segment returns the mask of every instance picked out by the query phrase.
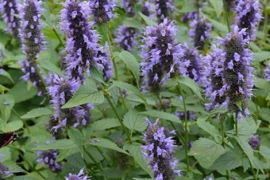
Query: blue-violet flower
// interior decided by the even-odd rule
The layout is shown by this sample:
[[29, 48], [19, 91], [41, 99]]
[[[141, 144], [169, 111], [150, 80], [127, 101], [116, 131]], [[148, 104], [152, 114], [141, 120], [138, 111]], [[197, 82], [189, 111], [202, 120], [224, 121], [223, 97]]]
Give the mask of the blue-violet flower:
[[138, 44], [137, 40], [135, 38], [138, 34], [137, 29], [132, 27], [126, 27], [124, 24], [117, 29], [116, 35], [115, 42], [117, 42], [119, 48], [120, 48], [127, 51], [132, 51], [132, 48], [137, 46]]
[[268, 64], [264, 71], [264, 75], [267, 80], [270, 81], [270, 64]]
[[114, 1], [110, 0], [90, 0], [90, 6], [91, 12], [94, 17], [94, 21], [98, 24], [106, 23], [111, 20], [113, 16], [113, 12], [115, 5]]
[[260, 139], [259, 139], [258, 135], [251, 135], [249, 139], [249, 143], [250, 145], [253, 149], [257, 149], [260, 143]]
[[151, 0], [155, 2], [156, 9], [155, 14], [156, 12], [156, 18], [157, 16], [158, 20], [159, 23], [163, 22], [164, 19], [169, 18], [169, 17], [171, 13], [171, 12], [175, 10], [175, 8], [173, 4], [173, 0]]
[[45, 166], [51, 170], [53, 172], [60, 172], [62, 171], [62, 167], [61, 163], [59, 163], [55, 161], [58, 156], [58, 152], [57, 152], [53, 150], [48, 150], [46, 151], [39, 151], [38, 150], [37, 155], [39, 158], [37, 161], [37, 163], [43, 162]]
[[84, 169], [85, 168], [81, 169], [79, 173], [76, 175], [77, 174], [72, 174], [70, 173], [68, 177], [65, 178], [65, 180], [90, 180], [90, 177], [86, 175], [84, 175]]

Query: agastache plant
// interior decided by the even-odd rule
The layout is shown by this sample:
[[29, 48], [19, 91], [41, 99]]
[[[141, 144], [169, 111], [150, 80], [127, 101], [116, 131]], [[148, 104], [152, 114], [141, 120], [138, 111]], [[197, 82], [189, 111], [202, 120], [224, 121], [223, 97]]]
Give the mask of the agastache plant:
[[81, 169], [77, 175], [75, 174], [73, 174], [69, 173], [69, 176], [64, 179], [67, 180], [90, 180], [90, 177], [86, 175], [84, 175], [84, 169], [85, 168]]
[[270, 81], [270, 64], [268, 64], [264, 71], [264, 75], [267, 80]]
[[236, 23], [240, 29], [245, 28], [246, 28], [246, 35], [243, 36], [246, 37], [246, 36], [252, 40], [255, 40], [256, 36], [256, 27], [260, 21], [262, 17], [261, 15], [261, 11], [259, 5], [259, 0], [239, 0], [235, 8], [236, 15], [235, 19]]
[[163, 84], [167, 81], [167, 79], [174, 75], [174, 72], [177, 66], [178, 70], [185, 67], [178, 62], [183, 55], [183, 51], [180, 45], [176, 45], [175, 36], [177, 31], [174, 23], [165, 19], [164, 22], [152, 27], [150, 26], [146, 27], [143, 39], [144, 45], [142, 45], [142, 60], [141, 64], [142, 72], [142, 76], [146, 78], [144, 78], [144, 84], [143, 88], [144, 92], [148, 92], [159, 93], [161, 89]]
[[195, 18], [190, 24], [190, 26], [189, 35], [194, 47], [200, 49], [198, 50], [203, 50], [205, 45], [207, 41], [211, 40], [210, 32], [212, 27], [212, 25], [211, 24], [206, 22], [206, 17], [203, 17], [203, 18], [196, 20]]
[[41, 1], [33, 0], [25, 0], [23, 5], [19, 6], [19, 10], [21, 19], [19, 33], [21, 39], [23, 52], [26, 56], [26, 60], [21, 62], [22, 66], [22, 71], [26, 74], [21, 78], [25, 81], [30, 80], [34, 86], [38, 88], [38, 96], [45, 92], [45, 86], [40, 78], [42, 78], [37, 71], [39, 71], [37, 64], [37, 56], [40, 51], [45, 49], [45, 45], [44, 36], [41, 31], [41, 27], [40, 20], [41, 14], [43, 11], [41, 8]]
[[171, 180], [175, 179], [175, 176], [178, 175], [180, 176], [180, 170], [175, 170], [175, 169], [177, 165], [177, 160], [173, 157], [173, 153], [176, 146], [174, 145], [174, 141], [170, 135], [175, 133], [173, 131], [169, 132], [169, 130], [163, 127], [159, 127], [158, 124], [158, 119], [155, 123], [151, 123], [148, 119], [147, 122], [148, 126], [144, 135], [144, 139], [145, 143], [142, 147], [144, 155], [148, 162], [148, 166], [152, 171], [155, 179], [158, 180]]
[[94, 17], [94, 21], [98, 24], [106, 23], [111, 20], [113, 16], [113, 12], [115, 5], [115, 4], [113, 0], [90, 0], [90, 5], [91, 13]]
[[121, 6], [121, 7], [125, 9], [127, 17], [134, 17], [135, 15], [134, 7], [136, 3], [136, 0], [123, 0]]
[[63, 78], [59, 76], [51, 73], [48, 79], [48, 91], [52, 98], [51, 103], [54, 109], [54, 113], [53, 118], [50, 119], [54, 122], [49, 123], [54, 126], [50, 129], [53, 133], [57, 132], [59, 130], [61, 131], [70, 127], [71, 126], [75, 127], [75, 128], [79, 126], [85, 126], [89, 123], [90, 119], [90, 114], [89, 110], [91, 106], [91, 105], [86, 104], [70, 108], [62, 109], [60, 108], [65, 104], [71, 99], [75, 92], [79, 87], [80, 86], [80, 82], [70, 79]]
[[48, 150], [46, 151], [38, 151], [37, 154], [37, 156], [40, 158], [36, 161], [39, 163], [43, 162], [45, 166], [51, 170], [51, 171], [56, 173], [57, 172], [61, 172], [62, 170], [62, 165], [60, 163], [56, 162], [56, 158], [58, 157], [58, 152], [57, 152], [53, 150]]
[[155, 13], [156, 11], [156, 17], [158, 18], [158, 22], [160, 23], [164, 21], [163, 20], [170, 17], [171, 12], [175, 10], [175, 8], [173, 4], [173, 0], [151, 0], [155, 2], [156, 9]]
[[128, 51], [132, 51], [133, 47], [136, 47], [138, 44], [137, 40], [135, 38], [138, 34], [137, 29], [136, 29], [132, 27], [128, 27], [124, 25], [121, 25], [117, 30], [117, 32], [116, 36], [115, 41], [118, 45], [118, 47], [124, 50]]
[[64, 4], [64, 8], [61, 12], [61, 28], [67, 36], [67, 41], [66, 50], [67, 54], [65, 58], [66, 68], [65, 74], [70, 77], [77, 81], [83, 83], [85, 79], [85, 74], [90, 77], [90, 69], [93, 65], [103, 70], [103, 65], [98, 62], [106, 61], [103, 56], [98, 55], [99, 49], [101, 48], [98, 43], [99, 36], [95, 30], [90, 30], [93, 24], [88, 22], [90, 11], [89, 4], [85, 2], [81, 2], [78, 0], [67, 0]]
[[241, 29], [237, 26], [232, 26], [231, 31], [224, 40], [219, 37], [218, 44], [223, 46], [224, 53], [223, 62], [223, 72], [222, 77], [224, 85], [220, 91], [220, 95], [226, 95], [226, 100], [221, 104], [228, 108], [229, 111], [237, 114], [237, 119], [240, 120], [242, 119], [243, 115], [250, 115], [247, 106], [247, 101], [251, 98], [252, 94], [252, 88], [254, 83], [253, 80], [254, 75], [252, 74], [253, 70], [250, 64], [251, 64], [252, 54], [250, 50], [246, 47], [249, 42], [249, 40], [243, 36], [247, 35], [245, 29]]
[[4, 22], [6, 23], [8, 27], [7, 28], [5, 31], [9, 32], [14, 38], [16, 38], [18, 37], [19, 23], [19, 18], [15, 16], [19, 14], [18, 7], [18, 0], [1, 0], [0, 3], [0, 10], [2, 14]]

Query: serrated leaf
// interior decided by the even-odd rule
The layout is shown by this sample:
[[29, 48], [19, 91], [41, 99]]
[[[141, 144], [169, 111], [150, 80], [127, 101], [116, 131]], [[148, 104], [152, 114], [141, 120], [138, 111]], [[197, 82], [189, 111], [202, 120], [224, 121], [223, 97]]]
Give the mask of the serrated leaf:
[[214, 137], [215, 136], [220, 136], [220, 134], [218, 130], [213, 125], [206, 121], [206, 118], [201, 118], [200, 116], [197, 120], [197, 125], [201, 128], [206, 132], [210, 134], [210, 135]]
[[221, 171], [231, 170], [236, 168], [242, 165], [242, 161], [241, 157], [240, 157], [233, 152], [231, 151], [229, 151], [223, 154], [218, 158], [217, 158], [213, 164], [209, 169], [217, 170], [223, 172]]
[[209, 0], [216, 13], [217, 17], [218, 18], [219, 18], [223, 10], [223, 5], [222, 1], [216, 0]]
[[73, 128], [70, 128], [68, 131], [69, 138], [74, 142], [80, 151], [82, 156], [83, 156], [83, 144], [82, 146], [83, 142], [82, 144], [83, 137], [82, 133], [77, 129]]
[[121, 126], [120, 121], [114, 118], [107, 118], [109, 119], [105, 119], [97, 121], [96, 121], [91, 125], [93, 129], [93, 130], [97, 131], [104, 130], [112, 128]]
[[56, 162], [59, 162], [65, 159], [70, 156], [75, 154], [79, 152], [79, 149], [77, 147], [75, 148], [62, 150], [60, 151], [57, 157]]
[[124, 19], [123, 23], [126, 27], [130, 27], [138, 29], [142, 29], [143, 26], [142, 25], [139, 21], [137, 21], [133, 18], [128, 18]]
[[1, 117], [6, 123], [10, 117], [11, 113], [11, 111], [15, 103], [14, 97], [12, 95], [6, 94], [1, 94], [0, 97], [0, 105]]
[[253, 150], [252, 148], [246, 140], [242, 137], [235, 137], [235, 138], [242, 149], [247, 156], [252, 165], [253, 165], [253, 156], [254, 158]]
[[16, 131], [22, 128], [23, 126], [23, 122], [20, 120], [13, 120], [15, 121], [11, 121], [4, 125], [4, 127], [3, 125], [1, 129], [3, 132]]
[[270, 59], [270, 52], [268, 51], [262, 51], [258, 52], [255, 52], [253, 55], [253, 60], [258, 63], [263, 62], [265, 60]]
[[39, 63], [41, 67], [49, 71], [50, 72], [52, 72], [62, 77], [66, 77], [65, 76], [61, 70], [59, 69], [61, 68], [59, 68], [50, 62], [46, 60], [47, 61], [40, 61]]
[[32, 149], [36, 151], [38, 150], [42, 150], [57, 149], [69, 149], [76, 148], [76, 145], [72, 140], [68, 139], [62, 139], [64, 140], [60, 140], [52, 141], [52, 142], [48, 144], [41, 145], [38, 147]]
[[260, 147], [260, 151], [259, 151], [262, 156], [266, 159], [270, 159], [270, 148], [269, 148], [265, 146], [261, 145]]
[[146, 129], [147, 125], [143, 116], [141, 115], [139, 115], [137, 111], [133, 109], [130, 109], [125, 115], [123, 121], [124, 125], [128, 128], [133, 131], [134, 130], [142, 132], [143, 131]]
[[198, 86], [195, 81], [194, 81], [191, 79], [187, 77], [181, 77], [181, 80], [180, 78], [179, 83], [184, 85], [190, 88], [200, 99], [204, 101], [204, 100], [200, 92], [200, 90]]
[[223, 33], [228, 33], [228, 27], [222, 23], [218, 22], [218, 21], [208, 18], [207, 18], [211, 23], [212, 24], [214, 28]]
[[13, 96], [16, 103], [22, 102], [32, 98], [36, 95], [37, 95], [37, 89], [33, 87], [30, 88], [30, 90], [27, 86], [27, 83], [20, 81], [18, 81], [15, 85], [7, 94], [9, 94]]
[[148, 17], [143, 14], [140, 12], [139, 13], [139, 14], [144, 21], [145, 21], [148, 26], [154, 26], [156, 23]]
[[140, 71], [140, 69], [139, 64], [135, 57], [129, 52], [127, 51], [121, 51], [123, 52], [119, 53], [119, 57], [126, 65], [131, 71], [133, 74], [136, 80], [138, 86], [139, 83]]
[[146, 99], [145, 99], [143, 94], [135, 87], [127, 83], [118, 81], [113, 81], [113, 85], [123, 89], [127, 91], [127, 93], [132, 93], [139, 97], [140, 98], [145, 102], [146, 102]]
[[48, 108], [37, 108], [35, 109], [34, 109], [26, 113], [26, 114], [20, 117], [23, 119], [29, 119], [38, 117], [52, 115], [53, 112]]
[[[255, 122], [251, 117], [243, 117], [245, 118], [241, 121], [238, 121], [238, 134], [242, 136], [243, 137], [249, 138], [252, 134], [256, 134], [257, 130], [258, 129], [261, 122], [262, 121], [257, 120], [257, 125]], [[229, 133], [235, 134], [235, 133], [235, 129], [228, 132]]]
[[194, 142], [192, 147], [189, 153], [189, 155], [194, 156], [204, 168], [208, 168], [213, 164], [215, 160], [223, 154], [225, 153], [225, 151], [223, 147], [212, 140], [204, 138], [200, 138], [200, 139]]
[[173, 114], [165, 112], [158, 111], [154, 110], [150, 110], [152, 111], [147, 111], [139, 113], [141, 114], [154, 117], [162, 119], [172, 121], [170, 122], [180, 123], [181, 123], [181, 122], [178, 117]]
[[14, 82], [12, 78], [9, 73], [2, 69], [0, 71], [0, 75], [4, 76], [9, 79], [13, 84]]
[[95, 139], [91, 139], [89, 143], [90, 143], [90, 145], [101, 147], [113, 150], [129, 155], [127, 152], [120, 148], [113, 142], [107, 139], [101, 138], [93, 138]]
[[69, 108], [77, 106], [84, 104], [91, 103], [98, 104], [102, 104], [104, 101], [104, 97], [103, 93], [94, 88], [90, 87], [88, 83], [82, 85], [75, 93], [71, 99], [63, 106], [62, 105], [63, 110], [65, 108]]
[[263, 89], [267, 89], [268, 86], [269, 88], [269, 81], [265, 80], [267, 79], [258, 78], [259, 77], [255, 78], [254, 82], [256, 87]]

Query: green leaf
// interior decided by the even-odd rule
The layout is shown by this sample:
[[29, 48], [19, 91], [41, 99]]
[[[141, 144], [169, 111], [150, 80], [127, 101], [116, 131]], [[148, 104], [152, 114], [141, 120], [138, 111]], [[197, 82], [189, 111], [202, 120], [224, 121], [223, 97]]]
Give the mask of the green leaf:
[[223, 172], [221, 171], [231, 170], [236, 168], [242, 165], [242, 157], [239, 156], [232, 151], [229, 151], [223, 154], [218, 158], [217, 158], [213, 164], [209, 169], [217, 170]]
[[56, 162], [59, 162], [67, 158], [67, 157], [71, 157], [70, 156], [75, 154], [79, 152], [79, 150], [77, 147], [75, 148], [62, 150], [60, 151], [58, 156], [57, 157]]
[[119, 81], [113, 81], [113, 85], [122, 89], [126, 90], [128, 94], [129, 93], [132, 93], [139, 97], [140, 98], [145, 102], [146, 102], [146, 99], [145, 99], [143, 94], [135, 87], [127, 83]]
[[142, 29], [143, 25], [138, 21], [137, 21], [133, 18], [126, 18], [123, 22], [123, 23], [125, 26], [134, 28], [138, 29]]
[[6, 94], [1, 94], [0, 97], [0, 105], [1, 117], [6, 123], [10, 117], [11, 113], [11, 111], [15, 103], [14, 97], [12, 95]]
[[265, 146], [261, 145], [260, 147], [260, 151], [259, 151], [262, 156], [267, 160], [269, 160], [270, 158], [270, 148], [269, 148]]
[[139, 115], [137, 111], [133, 109], [130, 109], [125, 115], [123, 121], [124, 125], [128, 128], [133, 131], [134, 130], [142, 132], [143, 131], [146, 129], [147, 125], [143, 116], [141, 115]]
[[270, 52], [268, 51], [262, 51], [258, 52], [255, 52], [253, 55], [253, 60], [258, 63], [263, 62], [265, 60], [270, 59]]
[[235, 137], [235, 138], [242, 149], [247, 156], [253, 166], [253, 156], [254, 158], [253, 150], [252, 148], [246, 140], [242, 137]]
[[222, 23], [219, 22], [215, 20], [208, 18], [207, 18], [211, 23], [215, 29], [219, 30], [221, 32], [226, 34], [227, 32], [228, 34], [228, 27]]
[[225, 151], [223, 147], [212, 140], [211, 140], [204, 138], [200, 138], [200, 139], [194, 142], [192, 147], [189, 153], [189, 155], [194, 156], [204, 168], [209, 168], [215, 161], [215, 160], [223, 154], [225, 153]]
[[48, 108], [37, 108], [35, 109], [34, 109], [26, 113], [26, 114], [20, 117], [23, 119], [30, 119], [38, 117], [52, 115], [53, 112]]
[[68, 139], [64, 139], [62, 140], [57, 140], [53, 141], [48, 144], [41, 145], [38, 147], [32, 149], [36, 151], [40, 150], [44, 150], [57, 149], [69, 149], [76, 148], [76, 145], [72, 140]]
[[15, 121], [11, 121], [6, 124], [5, 125], [1, 127], [1, 130], [5, 132], [14, 131], [16, 131], [22, 128], [23, 126], [23, 122], [20, 120], [13, 120]]
[[145, 21], [148, 26], [154, 26], [156, 23], [148, 17], [143, 14], [140, 12], [139, 13], [139, 14], [144, 21]]
[[74, 142], [80, 151], [82, 156], [83, 156], [84, 152], [83, 154], [83, 147], [82, 143], [83, 139], [82, 133], [79, 130], [72, 127], [68, 130], [68, 132], [69, 138]]
[[90, 84], [86, 83], [80, 87], [75, 93], [71, 99], [63, 106], [62, 105], [63, 110], [65, 108], [69, 108], [77, 106], [84, 104], [91, 103], [98, 104], [102, 104], [104, 101], [104, 97], [103, 93], [97, 90], [97, 89], [90, 86], [88, 85]]
[[223, 5], [222, 1], [216, 0], [209, 0], [216, 13], [217, 17], [218, 18], [219, 18], [223, 10]]
[[254, 79], [255, 86], [262, 89], [268, 89], [269, 85], [269, 83], [266, 79], [258, 78], [258, 77]]
[[62, 77], [66, 77], [65, 76], [59, 68], [50, 62], [46, 60], [47, 61], [40, 61], [39, 63], [41, 67], [49, 71], [50, 72], [52, 72]]
[[9, 73], [2, 69], [1, 68], [0, 75], [7, 77], [13, 84], [14, 82], [12, 78]]
[[220, 136], [220, 134], [218, 130], [213, 125], [206, 121], [206, 118], [199, 117], [197, 120], [197, 125], [201, 128], [206, 132], [210, 134], [210, 135], [214, 137], [215, 136]]
[[[243, 137], [249, 138], [252, 134], [256, 134], [257, 130], [258, 129], [261, 122], [262, 121], [257, 120], [257, 125], [256, 122], [250, 117], [243, 117], [245, 118], [241, 121], [238, 121], [238, 134], [242, 136]], [[229, 133], [231, 134], [235, 134], [235, 129], [227, 132], [229, 135]]]
[[121, 51], [123, 52], [119, 53], [119, 57], [126, 65], [131, 71], [133, 74], [136, 80], [138, 86], [139, 83], [140, 73], [140, 71], [139, 64], [135, 57], [129, 52], [127, 51]]
[[200, 90], [198, 86], [195, 81], [194, 81], [191, 79], [187, 77], [181, 77], [181, 80], [180, 78], [179, 83], [184, 85], [190, 88], [200, 99], [204, 101], [204, 100], [200, 92]]
[[27, 86], [27, 83], [20, 81], [18, 81], [15, 85], [7, 94], [9, 94], [13, 96], [16, 103], [22, 102], [32, 98], [37, 94], [37, 89], [33, 87], [30, 88], [30, 90]]
[[90, 140], [90, 144], [94, 146], [101, 147], [114, 150], [125, 154], [130, 155], [127, 152], [120, 148], [113, 142], [107, 139], [101, 138], [95, 138]]
[[98, 131], [104, 130], [112, 128], [121, 126], [121, 125], [118, 119], [112, 118], [107, 118], [109, 119], [105, 119], [96, 121], [91, 125], [93, 130]]
[[165, 112], [155, 111], [157, 110], [150, 110], [152, 111], [147, 111], [139, 113], [141, 114], [154, 117], [162, 119], [172, 121], [170, 122], [180, 123], [181, 123], [181, 122], [178, 117], [173, 114]]

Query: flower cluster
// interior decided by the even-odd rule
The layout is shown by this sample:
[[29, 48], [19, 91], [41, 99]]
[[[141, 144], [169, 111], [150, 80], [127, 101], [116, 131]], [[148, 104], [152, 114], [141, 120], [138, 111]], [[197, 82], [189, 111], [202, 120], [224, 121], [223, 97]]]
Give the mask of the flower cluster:
[[[195, 114], [191, 111], [187, 111], [187, 120], [193, 120], [197, 118], [196, 114]], [[181, 120], [184, 120], [185, 118], [185, 112], [181, 111], [177, 111], [176, 113], [175, 111], [175, 115]]]
[[118, 47], [122, 49], [127, 51], [131, 51], [134, 46], [135, 48], [138, 44], [138, 43], [135, 38], [138, 34], [137, 29], [136, 29], [132, 27], [128, 27], [124, 25], [121, 25], [117, 30], [117, 34], [115, 39], [116, 40], [114, 41], [118, 43]]
[[236, 23], [240, 29], [245, 28], [246, 28], [246, 35], [243, 37], [247, 37], [246, 36], [252, 40], [254, 40], [256, 37], [256, 27], [260, 21], [262, 17], [261, 15], [261, 11], [259, 7], [259, 0], [240, 0], [237, 3], [236, 8], [235, 6], [236, 15], [235, 19]]
[[0, 10], [3, 16], [3, 19], [4, 21], [8, 26], [6, 30], [7, 32], [11, 33], [11, 35], [15, 38], [19, 37], [18, 36], [19, 22], [19, 18], [15, 16], [19, 14], [18, 7], [18, 0], [2, 0], [0, 3]]
[[158, 125], [158, 121], [152, 124], [148, 119], [147, 121], [148, 127], [144, 135], [144, 139], [145, 143], [142, 147], [144, 154], [145, 158], [149, 159], [148, 160], [148, 167], [152, 169], [155, 179], [160, 180], [168, 180], [175, 179], [176, 174], [180, 175], [180, 170], [175, 170], [176, 164], [177, 166], [177, 161], [172, 155], [173, 152], [175, 147], [173, 139], [169, 136], [174, 132], [169, 132], [168, 130], [163, 127], [159, 127]]
[[171, 12], [175, 10], [175, 7], [173, 5], [173, 0], [153, 0], [151, 1], [155, 1], [156, 10], [155, 13], [156, 11], [156, 15], [158, 19], [158, 20], [160, 23], [163, 22], [164, 19], [169, 18], [169, 17], [171, 13]]
[[127, 16], [130, 17], [134, 17], [135, 15], [134, 8], [136, 1], [132, 0], [123, 0], [122, 3], [121, 7], [125, 9], [126, 13]]
[[199, 14], [195, 11], [191, 12], [187, 12], [182, 15], [182, 21], [183, 23], [187, 23], [191, 20], [193, 20], [197, 19], [198, 15]]
[[257, 149], [260, 143], [260, 139], [259, 139], [258, 135], [251, 135], [249, 139], [249, 143], [250, 145], [253, 149]]
[[113, 1], [103, 0], [90, 0], [90, 5], [91, 13], [92, 13], [94, 17], [94, 21], [99, 24], [106, 23], [111, 19], [112, 19], [113, 15], [113, 11], [115, 6], [115, 3]]
[[199, 83], [201, 82], [202, 74], [202, 66], [201, 61], [202, 57], [201, 56], [197, 50], [193, 48], [189, 48], [187, 44], [185, 43], [181, 44], [183, 55], [181, 58], [181, 64], [182, 64], [186, 67], [184, 68], [180, 67], [182, 66], [178, 66], [178, 68], [179, 72], [188, 77]]
[[206, 18], [204, 15], [204, 17], [198, 20], [194, 19], [190, 24], [190, 28], [189, 35], [193, 44], [193, 46], [201, 50], [204, 48], [205, 44], [205, 43], [211, 39], [210, 32], [212, 28], [212, 26], [211, 24], [206, 22]]
[[[1, 163], [0, 164], [0, 179], [4, 178], [1, 176], [3, 175], [7, 177], [10, 177], [12, 175], [8, 168]], [[1, 153], [0, 155], [0, 159], [2, 159], [3, 155]]]
[[79, 81], [83, 83], [85, 79], [85, 72], [90, 77], [90, 67], [95, 66], [99, 67], [99, 68], [103, 69], [103, 65], [98, 63], [106, 61], [103, 56], [98, 55], [99, 49], [102, 47], [99, 47], [98, 40], [99, 36], [95, 30], [90, 30], [93, 25], [88, 22], [90, 11], [89, 4], [85, 2], [81, 2], [78, 0], [67, 0], [64, 4], [64, 8], [61, 12], [61, 29], [65, 32], [67, 36], [67, 40], [66, 51], [68, 53], [65, 58], [66, 70], [65, 74], [70, 77], [71, 77], [75, 80]]
[[70, 173], [68, 177], [65, 178], [65, 180], [90, 180], [90, 177], [86, 175], [84, 175], [84, 169], [85, 168], [81, 169], [79, 173], [76, 175], [77, 174], [72, 174]]
[[222, 57], [224, 57], [224, 53], [223, 50], [218, 48], [214, 45], [213, 44], [212, 48], [212, 52], [205, 57], [204, 61], [206, 65], [206, 69], [203, 71], [205, 72], [204, 77], [209, 79], [205, 79], [203, 83], [205, 84], [205, 91], [206, 97], [210, 99], [211, 101], [212, 102], [206, 104], [206, 109], [210, 111], [211, 110], [216, 107], [221, 105], [225, 100], [226, 98], [224, 94], [221, 90], [223, 86], [223, 81], [222, 77], [223, 69], [223, 61]]
[[174, 71], [177, 65], [179, 70], [183, 67], [179, 61], [182, 56], [183, 56], [183, 52], [180, 45], [176, 45], [174, 37], [177, 31], [174, 25], [174, 23], [169, 21], [165, 18], [164, 22], [152, 27], [148, 26], [144, 34], [143, 41], [145, 43], [142, 47], [142, 58], [143, 60], [141, 64], [142, 70], [142, 75], [145, 79], [143, 90], [146, 92], [150, 91], [158, 94], [161, 89], [161, 85], [165, 83], [167, 79], [174, 75]]
[[62, 171], [62, 167], [61, 164], [55, 161], [58, 155], [58, 153], [57, 152], [52, 150], [47, 150], [49, 151], [39, 151], [38, 150], [37, 155], [39, 158], [37, 161], [38, 163], [43, 162], [47, 168], [48, 168], [53, 172], [60, 172]]
[[265, 68], [264, 73], [265, 78], [269, 81], [270, 81], [270, 64], [267, 64], [269, 65]]
[[83, 105], [70, 108], [62, 109], [60, 108], [71, 99], [77, 89], [79, 88], [80, 84], [79, 82], [72, 79], [66, 79], [54, 74], [50, 74], [49, 78], [48, 79], [48, 91], [49, 93], [52, 97], [51, 103], [53, 106], [55, 112], [53, 118], [50, 119], [54, 122], [49, 123], [56, 126], [53, 126], [51, 130], [56, 133], [59, 130], [65, 129], [71, 126], [76, 127], [80, 126], [84, 126], [88, 124], [90, 120], [90, 115], [89, 108], [90, 110], [90, 105]]
[[224, 55], [223, 57], [223, 69], [222, 78], [224, 83], [222, 88], [219, 92], [221, 97], [224, 93], [226, 100], [221, 104], [228, 108], [229, 111], [237, 113], [237, 119], [241, 120], [243, 115], [249, 115], [247, 107], [247, 102], [251, 97], [252, 93], [253, 81], [253, 69], [250, 65], [252, 57], [252, 52], [245, 46], [249, 43], [248, 39], [244, 38], [246, 34], [245, 29], [239, 29], [238, 26], [232, 26], [232, 32], [228, 34], [225, 39], [219, 39], [218, 42], [219, 45], [223, 46]]
[[109, 48], [107, 42], [105, 45], [105, 48], [102, 48], [100, 47], [97, 54], [97, 58], [99, 59], [98, 64], [100, 64], [103, 66], [99, 68], [101, 68], [103, 73], [103, 77], [104, 81], [108, 81], [111, 77], [112, 79], [113, 73], [112, 68], [113, 70], [113, 65], [111, 59], [109, 57]]
[[41, 14], [43, 11], [41, 8], [41, 1], [33, 0], [25, 0], [24, 4], [21, 6], [19, 8], [20, 15], [21, 19], [19, 33], [22, 43], [22, 49], [24, 53], [26, 56], [26, 60], [25, 60], [21, 62], [22, 66], [22, 71], [26, 74], [22, 77], [24, 81], [26, 81], [30, 80], [34, 86], [38, 88], [38, 95], [40, 95], [45, 92], [45, 88], [43, 83], [41, 83], [41, 80], [39, 75], [37, 71], [38, 71], [37, 66], [35, 66], [37, 58], [37, 55], [40, 51], [45, 49], [44, 43], [45, 45], [44, 37], [41, 31], [41, 25], [39, 21]]

